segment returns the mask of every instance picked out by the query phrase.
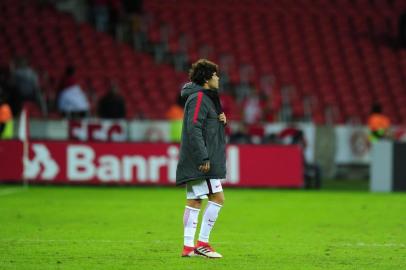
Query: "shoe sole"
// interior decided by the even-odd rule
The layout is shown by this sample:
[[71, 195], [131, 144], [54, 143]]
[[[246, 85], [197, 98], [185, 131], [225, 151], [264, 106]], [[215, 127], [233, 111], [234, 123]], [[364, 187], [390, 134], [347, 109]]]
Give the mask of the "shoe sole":
[[188, 258], [203, 257], [207, 257], [200, 254], [195, 254], [197, 255], [191, 255], [193, 256], [185, 255], [187, 256], [182, 255], [181, 258]]
[[197, 250], [195, 250], [195, 255], [196, 253], [199, 257], [200, 256], [211, 259], [219, 259], [223, 257], [212, 257], [208, 256], [203, 253], [202, 253]]

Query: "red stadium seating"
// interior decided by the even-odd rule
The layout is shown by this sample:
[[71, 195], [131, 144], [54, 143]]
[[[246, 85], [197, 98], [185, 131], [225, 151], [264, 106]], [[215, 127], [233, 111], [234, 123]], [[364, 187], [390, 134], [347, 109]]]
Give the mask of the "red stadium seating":
[[145, 10], [153, 19], [148, 31], [151, 42], [163, 42], [160, 32], [163, 26], [168, 29], [171, 51], [181, 50], [176, 44], [182, 37], [188, 40], [187, 52], [191, 61], [195, 61], [199, 56], [199, 49], [203, 47], [211, 47], [211, 59], [217, 61], [225, 54], [231, 55], [235, 64], [234, 69], [228, 73], [232, 83], [239, 83], [238, 67], [244, 64], [250, 64], [255, 70], [252, 79], [256, 86], [261, 76], [271, 73], [276, 76], [278, 85], [288, 84], [296, 87], [295, 97], [292, 101], [294, 112], [299, 118], [304, 112], [301, 100], [306, 96], [314, 96], [318, 105], [313, 107], [313, 117], [315, 122], [324, 122], [324, 110], [331, 105], [338, 111], [336, 122], [352, 121], [356, 119], [364, 123], [373, 102], [379, 101], [394, 123], [406, 123], [406, 114], [400, 102], [406, 100], [406, 51], [398, 50], [391, 45], [390, 41], [396, 38], [399, 13], [406, 8], [406, 1], [400, 0], [274, 0], [246, 0], [234, 1], [198, 0], [194, 1], [184, 0], [150, 0], [145, 2]]
[[[165, 118], [165, 112], [176, 99], [180, 86], [187, 78], [186, 73], [178, 73], [172, 68], [162, 65], [155, 64], [152, 57], [144, 53], [136, 52], [127, 45], [116, 42], [109, 34], [99, 33], [89, 24], [77, 24], [70, 15], [62, 13], [49, 6], [36, 6], [35, 1], [1, 0], [0, 6], [0, 66], [7, 66], [14, 56], [20, 54], [28, 56], [33, 67], [39, 71], [48, 73], [52, 83], [42, 86], [50, 88], [43, 90], [48, 97], [55, 96], [56, 88], [66, 66], [73, 64], [77, 69], [77, 78], [87, 93], [94, 109], [97, 98], [105, 92], [111, 81], [117, 83], [127, 101], [128, 117], [131, 118], [136, 115], [143, 115], [148, 118]], [[39, 110], [32, 108], [33, 116], [41, 116]], [[160, 93], [165, 93], [163, 99]]]
[[[169, 53], [181, 52], [185, 39], [187, 46], [186, 52], [191, 63], [199, 58], [203, 50], [214, 61], [219, 62], [223, 55], [232, 56], [230, 68], [227, 74], [231, 83], [235, 85], [241, 81], [239, 67], [246, 64], [252, 66], [254, 70], [247, 79], [259, 88], [261, 76], [273, 74], [277, 80], [272, 103], [273, 111], [277, 111], [281, 103], [280, 85], [293, 85], [297, 91], [292, 93], [291, 101], [294, 115], [300, 118], [304, 113], [302, 100], [306, 97], [313, 97], [315, 101], [312, 111], [313, 119], [316, 123], [323, 123], [325, 109], [332, 107], [337, 110], [336, 123], [357, 119], [365, 123], [372, 102], [379, 101], [394, 123], [406, 123], [406, 111], [404, 106], [406, 99], [406, 51], [396, 49], [390, 46], [397, 33], [398, 16], [406, 7], [406, 2], [402, 0], [240, 0], [194, 0], [149, 0], [144, 2], [146, 15], [151, 18], [148, 28], [148, 37], [151, 42], [168, 42]], [[77, 24], [71, 16], [57, 11], [50, 6], [39, 7], [30, 1], [12, 0], [1, 0], [0, 8], [0, 65], [6, 67], [15, 54], [28, 55], [34, 67], [41, 72], [46, 71], [51, 77], [44, 90], [47, 96], [53, 96], [64, 69], [68, 64], [77, 66], [78, 80], [87, 91], [93, 103], [106, 91], [111, 80], [117, 83], [127, 101], [128, 117], [142, 114], [148, 118], [163, 118], [166, 110], [174, 101], [181, 83], [186, 80], [186, 73], [176, 73], [173, 67], [156, 64], [149, 55], [135, 51], [127, 45], [118, 43], [107, 34], [99, 33], [89, 24]], [[223, 102], [230, 119], [239, 119], [240, 111], [232, 96], [223, 96]], [[162, 35], [163, 28], [168, 35]]]

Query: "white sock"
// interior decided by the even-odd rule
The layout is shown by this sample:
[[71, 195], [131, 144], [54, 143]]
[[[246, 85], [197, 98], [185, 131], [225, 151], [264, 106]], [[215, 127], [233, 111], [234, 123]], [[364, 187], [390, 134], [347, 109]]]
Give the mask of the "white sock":
[[194, 239], [198, 221], [198, 217], [200, 210], [189, 206], [186, 206], [184, 214], [184, 244], [185, 246], [194, 247]]
[[205, 242], [208, 243], [210, 234], [211, 231], [217, 218], [222, 205], [216, 203], [209, 200], [202, 219], [202, 223], [199, 236], [199, 241]]

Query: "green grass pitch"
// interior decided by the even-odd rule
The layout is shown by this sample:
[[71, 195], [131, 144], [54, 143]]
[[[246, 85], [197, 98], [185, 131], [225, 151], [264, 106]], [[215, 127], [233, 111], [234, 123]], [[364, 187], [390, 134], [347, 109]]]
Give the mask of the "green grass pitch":
[[183, 227], [182, 223], [185, 192], [180, 188], [141, 188], [131, 187], [111, 188], [35, 186], [23, 191], [15, 186], [0, 186], [0, 269], [196, 269], [330, 269], [406, 269], [406, 195], [401, 193], [387, 194], [372, 194], [365, 191], [322, 191], [225, 189], [226, 201], [211, 235], [211, 243], [225, 258], [217, 260], [198, 258], [181, 258], [180, 254], [183, 243]]

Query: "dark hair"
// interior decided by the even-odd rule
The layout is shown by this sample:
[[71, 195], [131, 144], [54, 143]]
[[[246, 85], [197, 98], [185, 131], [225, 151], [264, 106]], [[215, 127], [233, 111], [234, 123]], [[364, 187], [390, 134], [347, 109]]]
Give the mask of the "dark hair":
[[66, 67], [65, 72], [66, 75], [71, 76], [75, 74], [76, 70], [74, 66], [70, 65]]
[[185, 104], [186, 100], [186, 99], [179, 94], [178, 96], [177, 94], [176, 103], [176, 104], [183, 108]]
[[208, 60], [204, 59], [201, 59], [196, 62], [192, 64], [192, 67], [189, 72], [189, 77], [191, 81], [199, 85], [203, 85], [206, 81], [211, 79], [213, 75], [213, 73], [218, 72], [218, 65]]
[[16, 57], [15, 60], [15, 65], [18, 67], [24, 67], [28, 66], [28, 61], [24, 56], [20, 55]]
[[6, 96], [2, 87], [0, 85], [0, 105], [4, 104], [6, 101]]
[[372, 113], [382, 113], [382, 108], [380, 104], [379, 103], [375, 103], [372, 105], [371, 112]]

